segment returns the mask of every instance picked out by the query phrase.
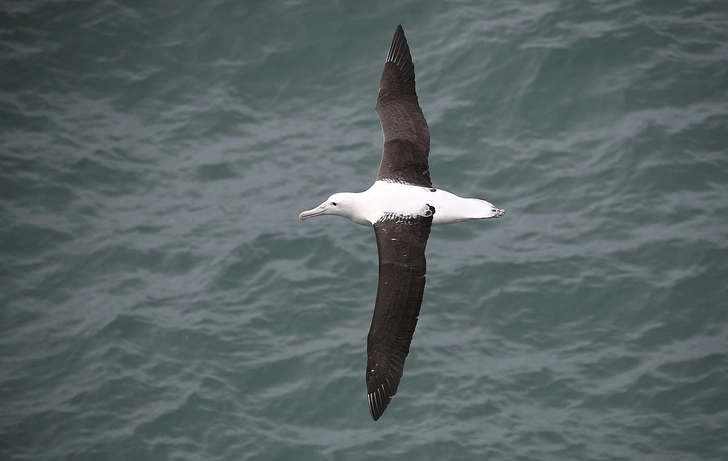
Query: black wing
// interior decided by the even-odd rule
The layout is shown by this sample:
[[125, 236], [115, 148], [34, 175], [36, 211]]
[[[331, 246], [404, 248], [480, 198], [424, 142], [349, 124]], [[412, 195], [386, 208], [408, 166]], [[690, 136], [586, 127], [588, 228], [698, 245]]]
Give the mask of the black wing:
[[404, 363], [409, 351], [423, 297], [426, 270], [425, 249], [430, 231], [435, 208], [428, 205], [425, 216], [405, 217], [398, 215], [393, 215], [374, 224], [379, 256], [379, 277], [375, 308], [367, 344], [367, 364], [366, 377], [369, 407], [371, 415], [376, 422], [383, 413], [396, 392], [403, 373]]
[[408, 45], [401, 25], [398, 25], [385, 64], [381, 79], [376, 109], [383, 130], [384, 144], [382, 159], [377, 179], [399, 182], [425, 187], [431, 187], [428, 162], [430, 143], [429, 128], [419, 105], [415, 87], [414, 67]]

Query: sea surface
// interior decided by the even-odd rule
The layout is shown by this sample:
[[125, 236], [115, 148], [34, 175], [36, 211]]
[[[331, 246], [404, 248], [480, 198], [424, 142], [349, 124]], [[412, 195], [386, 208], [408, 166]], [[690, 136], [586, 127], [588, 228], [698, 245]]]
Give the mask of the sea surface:
[[[218, 0], [214, 1], [8, 0], [0, 2], [0, 460], [628, 460], [679, 461], [728, 460], [728, 1], [415, 1], [387, 2]], [[366, 341], [377, 284], [377, 251], [372, 230], [332, 216], [298, 222], [299, 211], [315, 207], [335, 191], [364, 191], [375, 180], [383, 139], [374, 109], [380, 74], [396, 25], [402, 23], [414, 58], [419, 99], [432, 133], [430, 168], [435, 186], [465, 196], [483, 197], [508, 211], [504, 218], [434, 228], [427, 247], [428, 277], [422, 310], [399, 390], [383, 417], [375, 423], [368, 413], [365, 385]]]

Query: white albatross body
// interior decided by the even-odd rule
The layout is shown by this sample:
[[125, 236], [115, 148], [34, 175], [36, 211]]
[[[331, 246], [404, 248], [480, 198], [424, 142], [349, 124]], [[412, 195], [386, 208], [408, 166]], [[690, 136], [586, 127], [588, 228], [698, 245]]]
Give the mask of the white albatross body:
[[401, 24], [396, 31], [385, 62], [376, 107], [384, 138], [382, 157], [376, 181], [368, 190], [358, 193], [335, 193], [319, 206], [300, 214], [300, 220], [323, 215], [338, 215], [374, 229], [379, 257], [379, 275], [374, 312], [367, 340], [367, 361], [366, 374], [367, 396], [370, 413], [375, 422], [380, 418], [398, 389], [422, 304], [426, 270], [425, 249], [432, 225], [501, 217], [506, 213], [485, 200], [460, 197], [432, 186], [429, 168], [430, 135], [428, 126], [418, 102], [415, 86], [414, 65]]
[[444, 190], [386, 181], [378, 180], [367, 190], [359, 193], [336, 193], [318, 207], [301, 213], [299, 217], [302, 221], [311, 217], [330, 214], [345, 217], [358, 224], [370, 226], [379, 221], [386, 215], [417, 216], [427, 204], [435, 208], [432, 225], [455, 223], [469, 220], [501, 217], [506, 212], [495, 207], [489, 202], [481, 199], [460, 197]]

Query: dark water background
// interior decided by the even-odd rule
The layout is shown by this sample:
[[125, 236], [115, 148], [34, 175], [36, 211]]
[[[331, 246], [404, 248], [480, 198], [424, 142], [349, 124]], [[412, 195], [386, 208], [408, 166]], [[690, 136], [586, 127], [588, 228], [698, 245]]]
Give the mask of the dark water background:
[[[0, 458], [4, 460], [676, 460], [726, 460], [728, 454], [728, 1], [529, 1], [493, 2], [167, 1], [0, 1]], [[428, 281], [422, 312], [400, 389], [381, 421], [369, 418], [364, 385], [365, 343], [376, 289], [376, 247], [372, 231], [336, 217], [298, 223], [297, 215], [339, 190], [365, 190], [377, 175], [382, 135], [373, 109], [384, 59], [396, 24], [403, 23], [415, 60], [420, 100], [432, 132], [431, 172], [436, 186], [467, 196], [483, 196], [509, 212], [504, 219], [434, 228], [428, 247]]]

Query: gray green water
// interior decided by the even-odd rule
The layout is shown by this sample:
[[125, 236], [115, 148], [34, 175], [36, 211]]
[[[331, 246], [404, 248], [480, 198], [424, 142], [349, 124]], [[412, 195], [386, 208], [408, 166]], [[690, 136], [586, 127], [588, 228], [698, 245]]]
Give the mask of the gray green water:
[[[728, 459], [728, 5], [727, 1], [620, 1], [404, 2], [260, 1], [162, 2], [30, 0], [0, 3], [0, 458], [4, 460], [723, 460]], [[384, 58], [397, 23], [403, 23], [415, 60], [420, 100], [432, 132], [431, 173], [436, 186], [467, 196], [483, 196], [509, 212], [503, 219], [434, 228], [428, 246], [428, 280], [422, 312], [398, 394], [380, 422], [368, 415], [364, 378], [366, 339], [376, 289], [377, 267], [373, 231], [336, 217], [298, 222], [297, 215], [339, 190], [365, 190], [377, 175], [382, 135], [373, 109]]]

